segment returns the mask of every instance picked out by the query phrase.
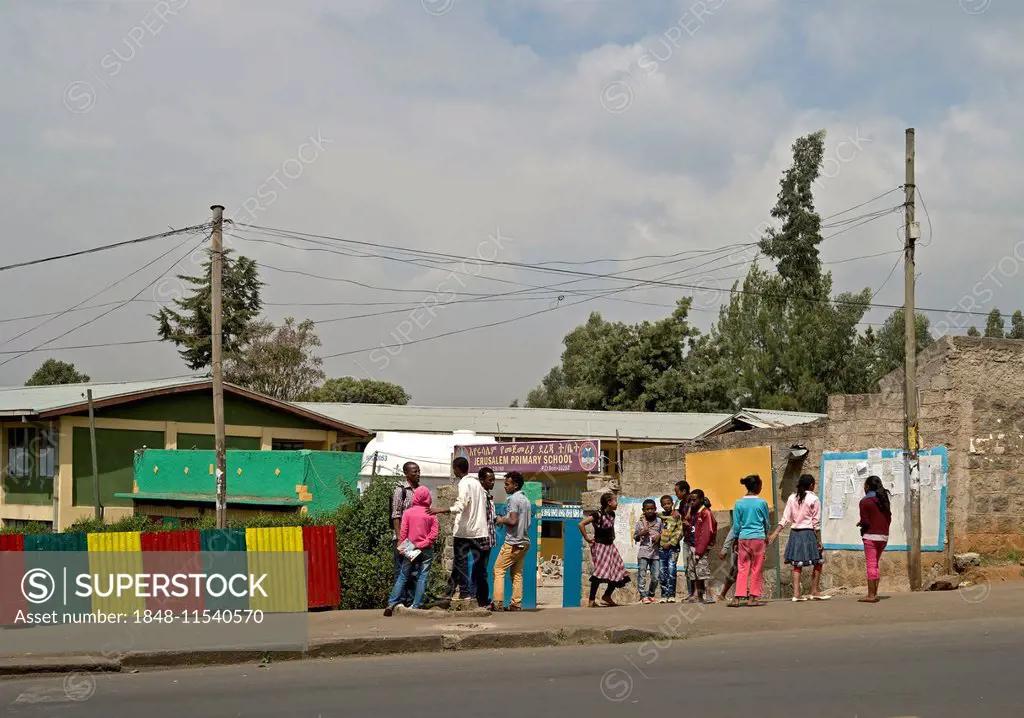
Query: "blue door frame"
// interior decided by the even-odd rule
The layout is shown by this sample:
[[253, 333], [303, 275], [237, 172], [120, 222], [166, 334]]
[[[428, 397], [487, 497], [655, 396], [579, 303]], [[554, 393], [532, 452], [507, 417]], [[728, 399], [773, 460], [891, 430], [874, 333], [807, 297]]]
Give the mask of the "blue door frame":
[[542, 521], [556, 521], [562, 523], [563, 557], [562, 577], [563, 581], [562, 608], [580, 608], [582, 600], [583, 539], [577, 526], [583, 517], [581, 505], [550, 505], [541, 508], [540, 513]]

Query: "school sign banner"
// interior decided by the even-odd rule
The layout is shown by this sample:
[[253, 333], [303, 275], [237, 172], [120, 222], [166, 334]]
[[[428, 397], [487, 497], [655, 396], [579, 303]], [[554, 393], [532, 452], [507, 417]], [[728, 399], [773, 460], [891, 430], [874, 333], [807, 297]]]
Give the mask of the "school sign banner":
[[601, 461], [600, 440], [566, 440], [565, 441], [515, 442], [455, 446], [454, 451], [456, 457], [465, 457], [469, 462], [469, 473], [475, 473], [484, 467], [489, 467], [499, 474], [514, 471], [537, 473], [589, 473], [599, 469]]

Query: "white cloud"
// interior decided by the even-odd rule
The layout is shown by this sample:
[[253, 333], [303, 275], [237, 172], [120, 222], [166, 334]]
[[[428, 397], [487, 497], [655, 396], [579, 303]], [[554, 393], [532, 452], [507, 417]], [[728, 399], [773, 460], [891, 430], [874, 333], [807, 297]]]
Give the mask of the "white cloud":
[[[871, 140], [829, 168], [815, 199], [826, 216], [903, 183], [903, 128], [917, 126], [918, 180], [935, 229], [934, 243], [921, 249], [921, 305], [950, 307], [1014, 245], [1019, 227], [1014, 198], [1021, 172], [1019, 52], [1009, 39], [1019, 35], [1023, 11], [998, 5], [976, 16], [937, 4], [743, 2], [728, 0], [693, 33], [672, 31], [694, 3], [680, 0], [642, 6], [615, 2], [456, 3], [441, 17], [427, 14], [420, 3], [307, 1], [289, 4], [249, 1], [188, 4], [111, 77], [101, 63], [149, 10], [147, 4], [3, 9], [0, 55], [15, 72], [0, 104], [5, 256], [15, 261], [147, 234], [204, 220], [213, 201], [238, 209], [319, 130], [333, 141], [260, 211], [254, 223], [472, 257], [496, 227], [514, 239], [497, 259], [530, 262], [664, 254], [744, 242], [767, 217], [795, 137], [826, 127], [829, 152], [858, 132]], [[605, 299], [487, 330], [408, 346], [374, 377], [403, 382], [419, 403], [503, 404], [535, 385], [561, 352], [560, 337], [593, 309], [627, 321], [664, 315], [679, 292], [649, 287], [615, 296], [667, 308]], [[374, 291], [266, 270], [267, 302], [418, 302], [443, 281], [448, 271], [250, 243], [235, 245], [267, 264], [413, 292]], [[168, 250], [176, 239], [157, 245], [9, 273], [0, 287], [4, 318], [66, 308]], [[180, 373], [182, 367], [170, 347], [157, 345], [64, 353], [97, 379], [142, 378]], [[545, 309], [551, 298], [537, 301], [475, 302], [449, 306], [426, 326], [408, 332], [413, 340]], [[325, 355], [392, 342], [405, 313], [321, 325]], [[134, 304], [59, 341], [58, 346], [153, 337], [152, 305]], [[836, 236], [822, 247], [827, 262], [899, 248], [898, 215]], [[576, 278], [489, 266], [478, 276], [462, 277], [461, 297], [563, 283]], [[725, 286], [744, 269], [689, 260], [637, 273], [648, 278], [680, 271], [682, 283]], [[839, 291], [881, 285], [895, 260], [889, 256], [832, 266]], [[323, 319], [400, 308], [400, 306], [268, 307], [269, 315]], [[60, 333], [102, 310], [65, 317], [0, 349], [25, 348]], [[614, 79], [627, 83], [633, 98], [629, 109], [614, 115], [602, 108], [602, 88]], [[94, 86], [94, 106], [77, 114], [65, 108], [65, 89], [79, 79]], [[171, 265], [168, 259], [95, 300], [127, 298]], [[375, 372], [378, 365], [366, 354], [327, 361], [331, 374]], [[0, 383], [22, 382], [43, 357], [37, 353], [0, 367]], [[1024, 304], [1024, 293], [1009, 283], [992, 301], [1005, 311]], [[622, 285], [582, 281], [567, 285], [564, 305], [581, 298], [572, 291]], [[0, 342], [31, 326], [32, 322], [0, 323]], [[877, 298], [895, 304], [902, 297], [897, 276]], [[928, 22], [907, 33], [907, 18], [926, 7]], [[606, 273], [648, 262], [573, 268]], [[870, 208], [900, 204], [899, 192]], [[695, 316], [705, 327], [713, 312]]]

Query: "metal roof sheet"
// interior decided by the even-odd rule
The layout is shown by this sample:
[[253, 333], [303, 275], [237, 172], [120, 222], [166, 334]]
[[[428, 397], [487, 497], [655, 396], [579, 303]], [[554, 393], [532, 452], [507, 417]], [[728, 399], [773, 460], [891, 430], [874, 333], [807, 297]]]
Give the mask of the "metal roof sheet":
[[0, 415], [36, 414], [78, 404], [84, 401], [87, 389], [92, 389], [95, 402], [120, 396], [177, 387], [207, 381], [206, 377], [196, 377], [132, 382], [91, 383], [37, 386], [0, 387]]
[[668, 443], [692, 439], [731, 417], [728, 413], [680, 413], [597, 411], [554, 409], [475, 407], [433, 407], [340, 403], [300, 403], [303, 408], [377, 432], [390, 431], [449, 434], [455, 431], [466, 430], [480, 434], [520, 438], [574, 437], [581, 438], [615, 439], [617, 429], [622, 441], [637, 440]]

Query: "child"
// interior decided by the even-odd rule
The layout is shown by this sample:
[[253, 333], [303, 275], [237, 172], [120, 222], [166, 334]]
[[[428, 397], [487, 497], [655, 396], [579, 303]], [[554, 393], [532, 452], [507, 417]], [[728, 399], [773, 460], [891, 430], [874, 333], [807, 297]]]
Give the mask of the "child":
[[384, 615], [390, 617], [401, 598], [414, 571], [419, 572], [415, 582], [415, 591], [411, 608], [417, 609], [421, 607], [429, 579], [430, 568], [433, 558], [433, 544], [438, 535], [439, 526], [437, 517], [428, 513], [432, 500], [429, 488], [420, 485], [413, 494], [413, 505], [402, 514], [400, 533], [398, 539], [399, 549], [407, 539], [420, 552], [413, 560], [404, 554], [399, 575], [393, 587]]
[[696, 596], [689, 601], [713, 604], [714, 599], [707, 590], [707, 583], [711, 578], [709, 552], [716, 540], [717, 527], [712, 513], [706, 504], [704, 492], [700, 489], [695, 489], [691, 494], [691, 501], [694, 507], [694, 542], [687, 547], [687, 572], [689, 580], [693, 581]]
[[647, 499], [642, 504], [643, 515], [635, 525], [633, 539], [639, 544], [638, 551], [638, 573], [637, 580], [641, 603], [646, 604], [654, 603], [653, 595], [656, 591], [660, 569], [660, 538], [662, 530], [662, 521], [657, 515], [657, 506], [653, 499]]
[[820, 579], [824, 560], [820, 531], [821, 506], [817, 497], [813, 492], [815, 485], [814, 477], [806, 473], [798, 479], [797, 491], [788, 498], [782, 519], [768, 540], [770, 545], [787, 526], [792, 525], [785, 552], [785, 563], [793, 568], [793, 602], [807, 601], [807, 597], [801, 596], [801, 575], [803, 566], [813, 566], [811, 599], [820, 601], [829, 600], [831, 596], [823, 596], [820, 592]]
[[677, 566], [680, 549], [680, 543], [682, 535], [682, 518], [680, 513], [674, 509], [672, 497], [667, 494], [660, 499], [662, 510], [660, 516], [663, 525], [662, 529], [659, 555], [661, 571], [660, 579], [662, 603], [674, 603], [675, 599], [677, 579]]
[[[606, 606], [617, 606], [612, 597], [615, 589], [629, 584], [629, 577], [620, 554], [614, 545], [615, 531], [615, 511], [617, 507], [617, 498], [612, 493], [604, 493], [601, 498], [601, 507], [600, 511], [585, 518], [578, 525], [583, 538], [591, 547], [593, 569], [588, 607], [597, 608], [596, 596], [599, 584], [606, 583], [607, 587], [602, 597], [602, 603]], [[592, 538], [586, 534], [586, 525], [594, 525], [594, 534]]]
[[868, 596], [857, 600], [861, 602], [879, 603], [877, 594], [880, 581], [879, 560], [887, 544], [891, 521], [890, 492], [886, 489], [878, 476], [869, 476], [864, 485], [865, 496], [860, 502], [860, 520], [857, 524], [860, 528], [864, 546], [867, 570]]
[[[676, 483], [675, 488], [675, 494], [678, 500], [677, 510], [681, 516], [682, 526], [682, 549], [685, 556], [688, 546], [692, 545], [693, 528], [692, 523], [692, 505], [690, 499], [690, 487], [687, 481], [683, 480]], [[694, 585], [690, 578], [687, 570], [687, 590], [688, 594], [687, 601], [692, 601], [694, 597]]]
[[748, 605], [752, 607], [760, 607], [766, 605], [760, 598], [762, 593], [762, 574], [768, 535], [771, 529], [769, 509], [766, 501], [759, 497], [763, 484], [759, 475], [749, 475], [739, 482], [747, 488], [747, 494], [736, 502], [733, 513], [735, 523], [733, 530], [738, 536], [739, 550], [737, 581], [734, 599], [727, 605], [739, 608], [741, 599], [746, 600], [749, 592], [750, 598]]
[[730, 511], [730, 520], [731, 526], [730, 531], [725, 540], [719, 555], [720, 560], [725, 560], [728, 554], [730, 565], [730, 571], [723, 585], [723, 588], [719, 596], [719, 600], [725, 601], [729, 591], [736, 582], [738, 570], [738, 557], [735, 549], [737, 537], [734, 531], [735, 527], [733, 519], [734, 512]]

